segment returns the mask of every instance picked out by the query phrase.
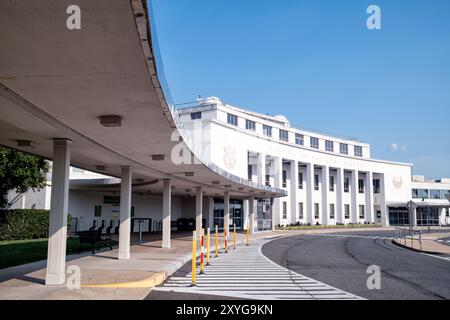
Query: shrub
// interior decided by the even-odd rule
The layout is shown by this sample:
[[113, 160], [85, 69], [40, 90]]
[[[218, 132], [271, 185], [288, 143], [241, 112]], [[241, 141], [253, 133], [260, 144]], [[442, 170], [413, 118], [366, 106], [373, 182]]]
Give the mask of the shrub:
[[[16, 209], [14, 210], [0, 210], [0, 240], [20, 240], [44, 238], [48, 238], [48, 233], [50, 210], [26, 209]], [[70, 215], [68, 215], [68, 228], [69, 230], [72, 219]]]

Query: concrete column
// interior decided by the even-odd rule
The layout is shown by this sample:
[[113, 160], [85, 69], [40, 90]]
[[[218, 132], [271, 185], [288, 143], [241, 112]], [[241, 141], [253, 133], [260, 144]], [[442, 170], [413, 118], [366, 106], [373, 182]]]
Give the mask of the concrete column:
[[412, 210], [412, 225], [413, 227], [417, 227], [417, 207], [415, 206], [413, 206], [411, 210]]
[[357, 223], [359, 218], [358, 194], [358, 174], [359, 174], [357, 170], [353, 170], [352, 172], [351, 179], [351, 220], [352, 223]]
[[121, 179], [120, 202], [120, 216], [119, 239], [119, 249], [118, 258], [119, 260], [126, 259], [130, 259], [130, 240], [131, 216], [130, 218], [131, 210], [131, 202], [132, 180], [132, 172], [130, 167], [122, 167], [121, 172]]
[[292, 160], [290, 166], [291, 166], [290, 171], [290, 223], [294, 224], [297, 222], [298, 216], [297, 192], [298, 190], [298, 162], [294, 160]]
[[243, 201], [243, 230], [246, 230], [247, 228], [249, 212], [249, 206], [248, 201], [249, 200], [245, 199]]
[[171, 190], [172, 192], [171, 184], [171, 180], [167, 179], [163, 179], [163, 205], [162, 220], [163, 224], [162, 237], [162, 248], [171, 248]]
[[310, 163], [306, 164], [306, 178], [305, 176], [306, 182], [306, 213], [307, 223], [313, 224], [314, 217], [313, 206], [313, 199], [314, 177], [314, 164]]
[[65, 264], [66, 250], [67, 228], [68, 195], [69, 185], [70, 153], [70, 147], [71, 141], [66, 139], [55, 139], [53, 142], [53, 153], [52, 184], [49, 230], [47, 267], [45, 285], [61, 285], [65, 283]]
[[388, 212], [386, 204], [386, 198], [385, 194], [386, 190], [385, 185], [385, 176], [384, 174], [380, 174], [380, 204], [381, 218], [381, 222], [382, 226], [389, 226], [389, 221]]
[[226, 230], [227, 235], [229, 236], [229, 226], [230, 222], [229, 218], [230, 210], [230, 195], [229, 191], [225, 191], [224, 194], [224, 231]]
[[250, 234], [254, 234], [255, 232], [255, 227], [254, 223], [255, 215], [254, 196], [249, 196], [248, 201], [248, 213], [249, 211], [248, 221], [250, 230]]
[[[274, 160], [273, 172], [274, 180], [274, 187], [276, 188], [280, 188], [281, 190], [282, 182], [282, 158], [277, 156]], [[274, 199], [274, 206], [272, 214], [272, 230], [275, 230], [276, 225], [280, 224], [282, 216], [282, 209], [281, 200], [279, 197]]]
[[208, 197], [208, 226], [210, 227], [211, 231], [215, 228], [214, 223], [214, 198], [212, 197]]
[[370, 222], [370, 223], [374, 223], [375, 221], [374, 211], [373, 190], [373, 176], [372, 172], [366, 172], [365, 187], [365, 192], [366, 206], [365, 204], [366, 210], [366, 220]]
[[344, 215], [344, 203], [343, 199], [344, 189], [344, 169], [342, 168], [337, 168], [336, 190], [336, 222], [339, 223], [343, 223], [345, 222]]
[[321, 209], [322, 215], [322, 222], [320, 222], [324, 225], [328, 224], [329, 216], [329, 203], [328, 199], [329, 187], [329, 167], [327, 166], [322, 166], [322, 211]]
[[196, 187], [196, 225], [197, 239], [201, 240], [202, 230], [202, 221], [203, 215], [202, 217], [203, 203], [203, 192], [202, 187]]
[[257, 183], [260, 184], [265, 185], [266, 167], [266, 160], [265, 162], [266, 157], [265, 154], [261, 153], [258, 153], [257, 162]]

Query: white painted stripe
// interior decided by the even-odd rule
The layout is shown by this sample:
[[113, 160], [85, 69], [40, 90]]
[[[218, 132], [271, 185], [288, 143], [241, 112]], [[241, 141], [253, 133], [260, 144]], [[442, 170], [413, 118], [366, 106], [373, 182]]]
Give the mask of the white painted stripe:
[[250, 299], [297, 299], [301, 300], [308, 299], [361, 299], [356, 296], [291, 271], [275, 263], [264, 256], [261, 251], [261, 245], [268, 241], [259, 240], [254, 242], [251, 247], [242, 247], [227, 254], [223, 254], [211, 261], [211, 265], [205, 268], [205, 274], [197, 276], [197, 286], [191, 286], [191, 274], [181, 277], [171, 277], [161, 286], [154, 289], [155, 290], [216, 295]]

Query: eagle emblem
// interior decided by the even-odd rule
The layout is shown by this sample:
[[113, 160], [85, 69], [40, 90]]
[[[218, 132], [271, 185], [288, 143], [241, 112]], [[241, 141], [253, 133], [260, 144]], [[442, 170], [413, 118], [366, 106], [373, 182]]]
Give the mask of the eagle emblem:
[[224, 149], [223, 160], [226, 167], [226, 168], [230, 169], [234, 169], [236, 162], [236, 149], [231, 145], [226, 145], [228, 146], [224, 146]]
[[393, 177], [393, 178], [392, 182], [394, 186], [396, 189], [400, 189], [401, 188], [403, 184], [403, 180], [402, 177]]

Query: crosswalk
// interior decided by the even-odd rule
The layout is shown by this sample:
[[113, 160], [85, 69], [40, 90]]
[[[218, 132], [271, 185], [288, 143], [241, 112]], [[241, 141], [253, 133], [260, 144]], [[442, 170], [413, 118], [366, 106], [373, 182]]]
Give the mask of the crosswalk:
[[257, 240], [249, 246], [240, 246], [235, 250], [229, 250], [228, 254], [222, 253], [216, 258], [212, 258], [210, 266], [205, 267], [205, 274], [197, 276], [196, 286], [191, 286], [191, 274], [181, 277], [172, 276], [161, 286], [153, 289], [157, 291], [171, 291], [185, 293], [205, 294], [257, 300], [276, 300], [280, 299], [299, 300], [323, 299], [332, 300], [354, 300], [362, 298], [330, 286], [302, 275], [289, 270], [271, 261], [262, 254], [261, 247], [268, 240]]
[[437, 240], [437, 242], [442, 243], [450, 243], [450, 240]]

